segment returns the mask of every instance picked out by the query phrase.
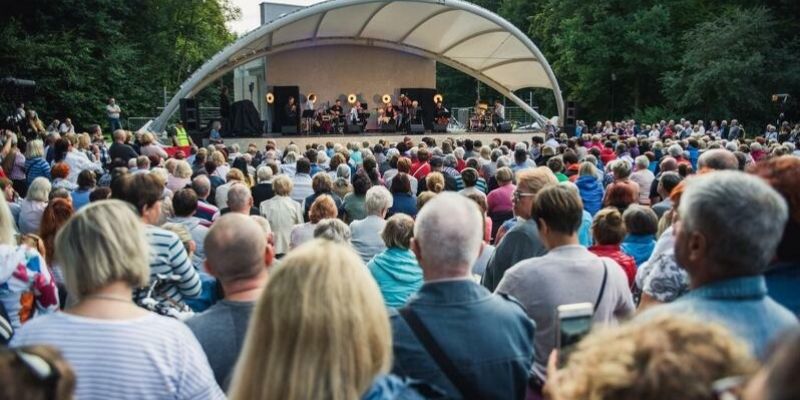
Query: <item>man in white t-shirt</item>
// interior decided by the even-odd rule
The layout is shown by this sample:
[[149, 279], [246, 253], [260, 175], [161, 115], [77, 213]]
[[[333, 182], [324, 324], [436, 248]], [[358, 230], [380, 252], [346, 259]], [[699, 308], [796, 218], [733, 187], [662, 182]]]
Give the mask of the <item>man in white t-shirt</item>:
[[109, 122], [111, 132], [122, 128], [120, 121], [120, 117], [121, 109], [116, 103], [114, 98], [110, 98], [107, 106], [106, 107], [107, 115]]

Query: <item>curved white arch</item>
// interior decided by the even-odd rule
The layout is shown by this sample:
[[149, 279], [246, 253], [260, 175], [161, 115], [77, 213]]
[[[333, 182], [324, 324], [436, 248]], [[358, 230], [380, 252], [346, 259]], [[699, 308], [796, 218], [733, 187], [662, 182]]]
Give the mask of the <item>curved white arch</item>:
[[[290, 13], [253, 30], [226, 47], [195, 71], [180, 87], [159, 116], [148, 128], [158, 133], [165, 129], [167, 120], [177, 109], [181, 98], [191, 97], [229, 71], [256, 58], [299, 48], [334, 45], [355, 45], [381, 47], [422, 56], [450, 66], [479, 80], [507, 97], [543, 124], [544, 119], [512, 91], [527, 87], [539, 87], [553, 90], [560, 118], [564, 117], [564, 103], [558, 83], [552, 70], [543, 55], [530, 39], [509, 22], [488, 10], [462, 0], [329, 0]], [[385, 24], [398, 18], [409, 24]]]

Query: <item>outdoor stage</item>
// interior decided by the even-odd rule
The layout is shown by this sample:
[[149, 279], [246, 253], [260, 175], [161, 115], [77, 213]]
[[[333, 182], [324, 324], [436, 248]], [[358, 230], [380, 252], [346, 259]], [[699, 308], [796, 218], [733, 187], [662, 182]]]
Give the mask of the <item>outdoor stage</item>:
[[335, 135], [285, 136], [274, 134], [263, 137], [233, 138], [224, 138], [225, 145], [237, 144], [244, 150], [251, 143], [256, 145], [259, 149], [263, 149], [268, 140], [274, 140], [279, 148], [284, 148], [288, 145], [293, 143], [303, 147], [308, 144], [323, 144], [329, 141], [343, 144], [351, 142], [367, 142], [372, 146], [382, 139], [389, 143], [396, 143], [402, 141], [405, 136], [411, 137], [416, 144], [424, 137], [432, 137], [436, 139], [437, 143], [446, 138], [479, 140], [484, 144], [490, 143], [495, 137], [505, 141], [517, 142], [524, 141], [530, 141], [532, 136], [541, 136], [542, 132], [505, 133], [475, 132], [441, 133], [431, 133], [412, 135], [402, 132], [393, 133], [371, 133]]

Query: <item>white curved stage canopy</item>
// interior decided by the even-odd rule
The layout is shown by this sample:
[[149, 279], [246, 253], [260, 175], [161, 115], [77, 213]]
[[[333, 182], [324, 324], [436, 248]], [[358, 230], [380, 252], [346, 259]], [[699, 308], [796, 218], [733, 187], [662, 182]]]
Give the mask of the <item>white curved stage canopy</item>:
[[554, 90], [560, 121], [564, 120], [564, 104], [556, 77], [543, 55], [530, 39], [512, 24], [494, 13], [468, 2], [459, 0], [330, 0], [291, 12], [246, 34], [222, 50], [192, 74], [181, 86], [162, 113], [150, 126], [150, 130], [157, 132], [163, 131], [169, 118], [178, 108], [180, 99], [192, 96], [236, 67], [257, 58], [295, 49], [331, 45], [356, 45], [381, 47], [425, 57], [450, 66], [483, 82], [511, 100], [542, 123], [545, 119], [512, 92], [524, 88], [544, 88]]

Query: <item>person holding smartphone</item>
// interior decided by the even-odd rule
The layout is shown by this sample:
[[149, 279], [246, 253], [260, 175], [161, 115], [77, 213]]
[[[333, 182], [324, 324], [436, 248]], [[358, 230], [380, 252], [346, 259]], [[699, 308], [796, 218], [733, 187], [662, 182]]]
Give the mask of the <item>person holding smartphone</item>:
[[531, 217], [538, 224], [539, 234], [548, 252], [545, 256], [531, 258], [518, 263], [505, 273], [495, 292], [514, 297], [522, 303], [529, 318], [533, 319], [537, 327], [534, 340], [535, 360], [533, 367], [535, 386], [540, 387], [546, 379], [547, 357], [556, 346], [559, 335], [559, 306], [580, 303], [590, 303], [593, 324], [613, 324], [633, 313], [634, 306], [626, 275], [618, 264], [611, 259], [598, 257], [579, 244], [578, 231], [581, 224], [583, 206], [577, 190], [571, 183], [548, 186], [539, 191], [533, 204]]

